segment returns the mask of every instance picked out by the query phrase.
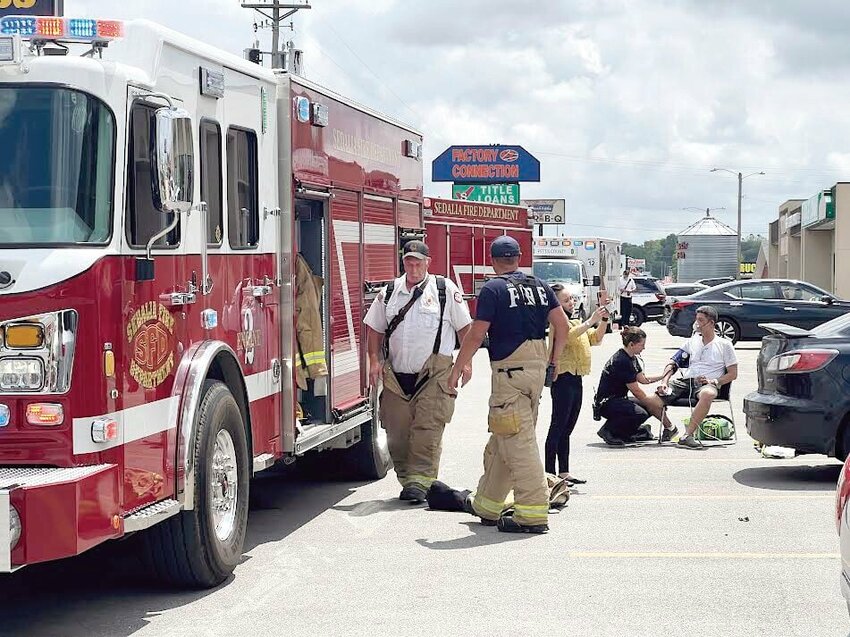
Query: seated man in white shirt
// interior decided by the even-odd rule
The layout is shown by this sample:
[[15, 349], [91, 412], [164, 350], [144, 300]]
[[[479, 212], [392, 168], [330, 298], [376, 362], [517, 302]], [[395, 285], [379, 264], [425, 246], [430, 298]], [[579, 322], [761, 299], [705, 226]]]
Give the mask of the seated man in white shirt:
[[715, 325], [718, 319], [717, 311], [712, 306], [702, 306], [697, 309], [694, 327], [695, 333], [680, 350], [688, 356], [689, 366], [683, 370], [683, 377], [667, 382], [674, 372], [674, 367], [670, 365], [657, 391], [667, 405], [683, 398], [690, 398], [694, 404], [690, 421], [686, 428], [686, 434], [680, 437], [678, 444], [690, 448], [701, 448], [701, 443], [695, 438], [694, 433], [709, 411], [712, 401], [717, 397], [720, 387], [735, 380], [737, 376], [738, 363], [733, 345], [730, 341], [716, 336]]

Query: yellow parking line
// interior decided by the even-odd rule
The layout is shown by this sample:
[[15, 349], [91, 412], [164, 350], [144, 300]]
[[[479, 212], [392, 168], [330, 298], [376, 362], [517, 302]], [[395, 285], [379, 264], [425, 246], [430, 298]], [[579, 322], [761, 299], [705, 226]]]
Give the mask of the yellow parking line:
[[840, 559], [840, 553], [782, 553], [730, 552], [608, 552], [573, 551], [568, 553], [568, 557], [581, 558], [633, 558], [680, 559], [768, 559], [772, 560], [781, 559]]
[[693, 494], [625, 494], [621, 495], [611, 494], [581, 494], [580, 498], [621, 500], [687, 499], [745, 500], [753, 500], [762, 499], [775, 500], [798, 499], [834, 499], [835, 495], [830, 493], [822, 494], [753, 494], [749, 493], [741, 494], [713, 494], [695, 493]]

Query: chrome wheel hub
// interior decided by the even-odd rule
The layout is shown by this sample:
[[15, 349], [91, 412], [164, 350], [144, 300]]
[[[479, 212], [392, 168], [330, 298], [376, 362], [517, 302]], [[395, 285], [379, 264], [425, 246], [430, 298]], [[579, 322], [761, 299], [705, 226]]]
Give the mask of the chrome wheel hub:
[[210, 508], [212, 513], [216, 536], [222, 542], [227, 540], [233, 533], [235, 526], [238, 497], [238, 481], [237, 460], [235, 448], [232, 438], [228, 431], [220, 430], [216, 437], [211, 469]]
[[729, 340], [733, 340], [735, 334], [735, 330], [733, 325], [725, 321], [722, 321], [717, 324], [716, 329], [717, 334], [722, 337]]

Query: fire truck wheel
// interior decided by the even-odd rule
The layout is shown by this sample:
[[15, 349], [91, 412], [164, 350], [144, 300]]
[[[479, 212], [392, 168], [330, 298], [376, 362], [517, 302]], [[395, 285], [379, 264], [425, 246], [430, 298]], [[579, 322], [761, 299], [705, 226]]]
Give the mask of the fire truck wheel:
[[147, 535], [147, 558], [158, 578], [180, 586], [207, 588], [218, 585], [227, 578], [241, 559], [247, 524], [249, 496], [249, 458], [246, 434], [241, 413], [230, 390], [222, 382], [207, 380], [204, 385], [204, 394], [199, 411], [197, 436], [194, 454], [195, 477], [195, 507], [151, 528]]
[[377, 392], [373, 390], [371, 402], [373, 416], [371, 420], [361, 425], [361, 441], [344, 451], [346, 463], [346, 474], [350, 479], [376, 480], [385, 477], [392, 463], [389, 453], [385, 431], [381, 426], [377, 402]]

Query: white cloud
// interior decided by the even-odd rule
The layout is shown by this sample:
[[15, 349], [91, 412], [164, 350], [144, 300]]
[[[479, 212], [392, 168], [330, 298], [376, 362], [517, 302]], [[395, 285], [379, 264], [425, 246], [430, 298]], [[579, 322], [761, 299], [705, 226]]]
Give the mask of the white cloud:
[[[429, 184], [430, 160], [452, 143], [505, 143], [522, 145], [542, 161], [542, 183], [522, 185], [523, 195], [566, 198], [570, 232], [612, 234], [634, 241], [683, 230], [699, 213], [681, 211], [684, 206], [727, 207], [717, 215], [725, 222], [735, 225], [737, 181], [731, 174], [708, 172], [712, 166], [769, 173], [744, 181], [744, 232], [765, 232], [779, 205], [788, 198], [804, 198], [845, 178], [850, 170], [850, 128], [842, 106], [850, 101], [850, 86], [839, 81], [850, 69], [850, 14], [839, 0], [811, 3], [783, 0], [768, 3], [636, 0], [581, 0], [566, 2], [537, 2], [510, 0], [313, 0], [313, 9], [295, 15], [295, 41], [305, 52], [309, 77], [421, 129], [426, 136], [424, 171], [428, 194], [446, 195], [449, 184]], [[239, 0], [123, 0], [66, 0], [66, 13], [122, 18], [147, 17], [238, 54], [254, 38], [252, 13], [239, 7]], [[268, 48], [268, 31], [259, 34]]]

